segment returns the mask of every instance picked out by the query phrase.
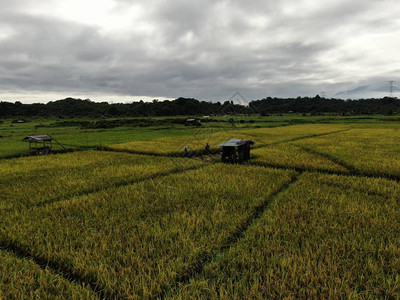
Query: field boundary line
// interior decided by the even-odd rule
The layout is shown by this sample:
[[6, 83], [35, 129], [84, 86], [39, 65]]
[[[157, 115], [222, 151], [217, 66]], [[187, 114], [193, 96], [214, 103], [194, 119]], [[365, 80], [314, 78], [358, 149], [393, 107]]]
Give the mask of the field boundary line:
[[327, 153], [323, 153], [311, 148], [303, 146], [297, 145], [296, 146], [309, 153], [315, 155], [319, 156], [332, 162], [346, 169], [351, 173], [355, 174], [357, 173], [358, 174], [362, 173], [354, 167]]
[[18, 211], [31, 210], [29, 209], [44, 207], [51, 204], [64, 201], [68, 201], [74, 198], [99, 192], [104, 191], [115, 188], [132, 185], [138, 183], [165, 177], [171, 175], [184, 173], [189, 171], [201, 169], [211, 165], [212, 164], [204, 163], [204, 164], [180, 170], [178, 169], [167, 172], [157, 173], [146, 177], [128, 181], [123, 181], [109, 186], [90, 189], [81, 192], [68, 195], [58, 198], [33, 204], [23, 206], [0, 209], [1, 213], [13, 211]]
[[17, 242], [9, 240], [8, 241], [0, 240], [0, 251], [4, 251], [9, 253], [20, 259], [29, 260], [33, 262], [43, 270], [48, 270], [57, 275], [61, 276], [69, 282], [75, 284], [79, 284], [83, 288], [92, 290], [96, 294], [98, 298], [103, 299], [118, 299], [117, 295], [113, 292], [107, 291], [105, 287], [101, 287], [95, 278], [91, 278], [78, 273], [77, 271], [69, 266], [60, 262], [43, 257], [44, 256], [35, 255], [29, 251], [26, 247]]
[[164, 153], [148, 152], [140, 151], [125, 149], [115, 149], [108, 146], [105, 146], [100, 149], [97, 149], [97, 151], [113, 152], [122, 153], [134, 154], [139, 155], [143, 155], [161, 157], [173, 157], [175, 158], [182, 157], [184, 156], [180, 156], [178, 153], [174, 152], [168, 153]]
[[270, 146], [293, 142], [300, 140], [312, 138], [329, 135], [338, 133], [345, 132], [351, 130], [350, 128], [346, 128], [348, 129], [343, 129], [330, 132], [321, 133], [317, 134], [302, 136], [290, 139], [279, 141], [267, 144], [260, 145], [259, 147], [254, 147], [254, 149], [258, 149]]
[[372, 191], [368, 191], [365, 189], [358, 188], [352, 187], [347, 186], [343, 184], [339, 184], [330, 182], [320, 182], [322, 183], [318, 183], [322, 186], [324, 185], [336, 188], [345, 189], [350, 189], [355, 192], [360, 193], [366, 193], [369, 195], [377, 196], [385, 199], [389, 199], [391, 197], [386, 194], [378, 192]]
[[[353, 166], [348, 164], [337, 158], [327, 153], [323, 153], [311, 148], [296, 145], [305, 151], [315, 155], [317, 155], [330, 161], [345, 168], [350, 172], [346, 173], [343, 173], [343, 175], [348, 176], [350, 176], [372, 178], [378, 179], [378, 178], [400, 182], [400, 176], [382, 173], [377, 173], [365, 171], [360, 170]], [[341, 175], [341, 172], [337, 172], [333, 171], [333, 173], [338, 173], [338, 175]]]
[[192, 279], [201, 274], [209, 263], [211, 263], [215, 258], [228, 250], [238, 242], [242, 238], [243, 238], [248, 229], [259, 219], [260, 219], [269, 206], [279, 195], [287, 190], [298, 181], [302, 173], [298, 172], [290, 177], [290, 181], [285, 183], [274, 192], [264, 201], [254, 207], [252, 213], [245, 219], [243, 223], [238, 225], [231, 235], [218, 247], [211, 253], [206, 253], [200, 254], [198, 262], [189, 267], [183, 274], [179, 275], [157, 295], [150, 299], [164, 299], [168, 293], [173, 293], [175, 296], [179, 289], [179, 285], [188, 283]]
[[115, 188], [132, 185], [138, 183], [165, 177], [172, 175], [184, 173], [189, 171], [196, 170], [209, 166], [211, 164], [202, 164], [202, 165], [190, 167], [185, 169], [177, 169], [167, 172], [158, 173], [142, 178], [128, 181], [124, 181], [109, 186], [90, 189], [79, 193], [68, 195], [68, 196], [55, 199], [38, 203], [34, 205], [30, 205], [30, 206], [22, 209], [27, 209], [39, 207], [43, 207], [58, 202], [67, 201], [75, 197], [78, 197], [95, 193], [102, 191], [106, 191]]
[[[175, 158], [180, 157], [184, 158], [184, 156], [178, 152], [160, 153], [152, 152], [138, 151], [140, 150], [118, 149], [112, 148], [109, 146], [104, 146], [100, 149], [94, 149], [100, 151], [105, 151], [134, 154], [140, 155], [144, 155], [160, 157], [173, 157]], [[351, 129], [344, 129], [340, 130], [317, 134], [302, 136], [291, 139], [279, 141], [271, 143], [266, 144], [262, 144], [254, 146], [253, 149], [258, 149], [270, 146], [278, 145], [280, 144], [293, 142], [299, 140], [311, 138], [333, 134], [343, 132], [350, 130]], [[188, 158], [193, 157], [199, 157], [205, 154], [201, 150], [197, 150], [199, 151], [194, 151], [190, 154]]]
[[333, 175], [352, 177], [367, 178], [392, 180], [390, 181], [400, 182], [400, 176], [387, 174], [382, 174], [357, 171], [359, 172], [346, 172], [336, 171], [324, 169], [316, 169], [304, 167], [287, 166], [283, 165], [270, 163], [254, 162], [250, 161], [246, 165], [260, 166], [263, 167], [282, 170], [289, 170], [299, 172], [306, 172]]
[[[73, 268], [67, 265], [54, 260], [49, 259], [39, 255], [34, 255], [27, 247], [16, 241], [6, 240], [4, 238], [0, 238], [0, 251], [5, 251], [12, 254], [18, 258], [31, 260], [43, 270], [48, 269], [72, 283], [78, 283], [84, 288], [90, 288], [100, 299], [121, 299], [115, 292], [107, 291], [105, 287], [101, 287], [95, 275], [90, 276], [86, 276], [78, 272]], [[174, 170], [171, 172], [167, 172], [156, 174], [152, 176], [133, 181], [122, 183], [117, 186], [115, 185], [109, 187], [94, 190], [90, 193], [94, 193], [102, 190], [106, 190], [122, 186], [126, 186], [137, 183], [164, 177], [175, 174], [179, 174], [198, 169], [209, 167], [211, 164], [203, 164], [198, 166], [194, 166], [183, 170]], [[20, 210], [46, 206], [56, 202], [67, 201], [75, 197], [87, 194], [90, 194], [86, 191], [72, 196], [47, 202], [44, 202], [24, 208], [18, 208]], [[13, 210], [12, 208], [8, 210]]]
[[227, 239], [223, 245], [220, 249], [222, 252], [230, 248], [234, 244], [238, 242], [238, 240], [242, 238], [248, 229], [255, 221], [259, 219], [266, 210], [269, 205], [282, 193], [290, 188], [293, 184], [297, 182], [302, 174], [302, 172], [298, 172], [291, 176], [290, 181], [284, 184], [276, 191], [269, 196], [266, 200], [255, 207], [249, 217], [245, 221], [245, 222], [241, 224], [233, 234], [229, 237]]
[[125, 149], [116, 149], [110, 148], [106, 146], [101, 149], [96, 149], [96, 151], [114, 152], [119, 153], [124, 153], [136, 155], [141, 155], [159, 157], [180, 158], [184, 159], [197, 158], [205, 156], [210, 156], [210, 154], [206, 154], [203, 150], [191, 151], [188, 156], [185, 156], [181, 153], [176, 152], [164, 153], [147, 152]]
[[[85, 147], [73, 149], [59, 150], [55, 153], [57, 154], [50, 154], [53, 155], [61, 155], [76, 152], [81, 152], [93, 150], [98, 150], [98, 147], [93, 148], [87, 147], [85, 145]], [[11, 155], [0, 157], [0, 161], [7, 160], [22, 158], [33, 157], [40, 157], [44, 155], [27, 154], [25, 153], [23, 154], [19, 154]]]
[[300, 173], [307, 172], [319, 173], [323, 174], [336, 175], [348, 175], [346, 176], [353, 175], [349, 172], [345, 172], [337, 171], [326, 169], [317, 169], [310, 167], [303, 167], [289, 166], [280, 164], [268, 163], [258, 162], [254, 162], [250, 161], [246, 163], [246, 165], [257, 166], [275, 169], [290, 171], [295, 171]]

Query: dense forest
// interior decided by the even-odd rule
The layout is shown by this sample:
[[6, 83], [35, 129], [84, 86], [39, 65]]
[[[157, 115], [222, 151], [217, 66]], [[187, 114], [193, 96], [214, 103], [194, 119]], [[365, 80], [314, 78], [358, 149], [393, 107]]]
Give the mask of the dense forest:
[[316, 97], [278, 98], [267, 97], [261, 100], [254, 100], [245, 105], [236, 104], [232, 101], [218, 102], [209, 102], [188, 98], [181, 98], [171, 101], [167, 100], [163, 101], [153, 100], [153, 102], [139, 102], [111, 104], [107, 102], [94, 102], [89, 99], [85, 100], [69, 98], [50, 102], [46, 104], [40, 103], [29, 104], [4, 102], [0, 102], [0, 117], [4, 118], [11, 117], [94, 117], [149, 116], [199, 115], [253, 114], [266, 115], [280, 113], [308, 113], [313, 114], [332, 113], [344, 115], [369, 114], [383, 114], [390, 115], [400, 113], [400, 100], [395, 98], [348, 100], [322, 98], [317, 95]]

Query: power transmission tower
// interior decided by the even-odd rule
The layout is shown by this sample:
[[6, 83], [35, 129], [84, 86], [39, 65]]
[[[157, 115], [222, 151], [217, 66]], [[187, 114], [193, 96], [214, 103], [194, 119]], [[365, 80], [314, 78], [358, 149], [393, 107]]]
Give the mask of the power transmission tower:
[[390, 80], [392, 81], [388, 81], [389, 85], [389, 94], [392, 99], [393, 96], [393, 90], [396, 84], [396, 81]]

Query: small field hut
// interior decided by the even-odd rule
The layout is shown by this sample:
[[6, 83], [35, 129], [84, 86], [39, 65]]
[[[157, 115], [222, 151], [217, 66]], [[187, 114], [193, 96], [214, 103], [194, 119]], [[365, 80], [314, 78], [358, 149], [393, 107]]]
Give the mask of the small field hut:
[[255, 143], [251, 140], [245, 139], [232, 139], [220, 145], [221, 148], [222, 146], [222, 153], [221, 158], [222, 162], [229, 163], [241, 163], [248, 160], [250, 157], [250, 146], [254, 144]]
[[53, 138], [51, 136], [45, 135], [36, 135], [34, 136], [26, 136], [24, 139], [29, 141], [29, 151], [30, 153], [34, 152], [37, 154], [41, 154], [45, 155], [50, 154], [50, 153], [52, 146], [52, 142]]
[[23, 139], [29, 141], [29, 153], [33, 153], [37, 154], [46, 155], [54, 152], [52, 148], [52, 141], [54, 141], [63, 148], [65, 149], [66, 148], [62, 145], [52, 137], [48, 135], [36, 135], [32, 136], [27, 136]]

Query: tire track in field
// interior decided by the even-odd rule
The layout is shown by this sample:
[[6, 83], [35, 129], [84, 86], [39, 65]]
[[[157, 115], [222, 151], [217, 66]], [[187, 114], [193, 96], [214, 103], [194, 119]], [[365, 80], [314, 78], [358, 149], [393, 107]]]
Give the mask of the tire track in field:
[[35, 203], [26, 204], [18, 206], [13, 206], [5, 208], [0, 208], [0, 213], [6, 213], [16, 211], [21, 211], [34, 208], [43, 207], [54, 203], [63, 201], [67, 201], [75, 197], [79, 197], [84, 195], [88, 195], [94, 193], [107, 190], [124, 186], [128, 186], [134, 184], [150, 180], [166, 177], [170, 175], [178, 174], [193, 170], [200, 169], [210, 165], [208, 164], [202, 164], [204, 165], [195, 166], [185, 169], [176, 169], [168, 172], [158, 173], [145, 177], [128, 181], [122, 181], [118, 183], [115, 183], [109, 186], [104, 187], [96, 187], [83, 191], [76, 193], [70, 194], [59, 198], [55, 198]]
[[384, 199], [390, 199], [390, 195], [389, 197], [388, 194], [383, 193], [374, 191], [369, 191], [366, 189], [361, 188], [357, 188], [353, 186], [349, 187], [344, 184], [329, 182], [323, 182], [318, 184], [322, 185], [321, 186], [325, 185], [326, 186], [337, 188], [344, 190], [346, 189], [350, 189], [355, 192], [360, 193], [365, 193], [369, 195], [374, 196], [380, 197]]
[[195, 166], [184, 169], [176, 169], [171, 171], [153, 174], [149, 176], [137, 179], [127, 181], [123, 181], [104, 187], [97, 187], [62, 197], [40, 202], [35, 204], [30, 204], [26, 206], [15, 208], [11, 208], [2, 211], [8, 211], [13, 209], [18, 210], [28, 209], [46, 206], [56, 202], [67, 201], [73, 198], [98, 192], [130, 185], [150, 180], [152, 180], [186, 172], [193, 170], [197, 170], [209, 166], [209, 164], [204, 164]]
[[148, 152], [135, 150], [123, 149], [119, 149], [113, 148], [106, 146], [105, 146], [99, 151], [104, 151], [121, 153], [125, 153], [139, 155], [143, 155], [161, 157], [179, 157], [182, 155], [178, 155], [177, 153], [170, 152], [172, 153], [164, 153]]
[[256, 149], [264, 148], [265, 147], [277, 145], [285, 143], [288, 143], [300, 140], [318, 137], [323, 136], [330, 135], [343, 132], [349, 131], [351, 129], [340, 129], [342, 130], [331, 131], [333, 132], [322, 133], [310, 135], [302, 136], [290, 139], [279, 141], [274, 142], [272, 143], [261, 145], [258, 147], [253, 147]]
[[198, 158], [204, 156], [208, 156], [211, 154], [205, 154], [203, 150], [194, 150], [189, 152], [188, 156], [184, 156], [182, 153], [174, 152], [164, 153], [148, 152], [135, 150], [123, 149], [117, 149], [105, 146], [101, 149], [97, 149], [95, 150], [103, 151], [120, 153], [124, 153], [138, 155], [152, 156], [159, 157], [181, 158]]
[[179, 291], [179, 285], [190, 283], [190, 280], [195, 278], [203, 272], [207, 265], [213, 261], [217, 257], [227, 251], [241, 239], [242, 239], [249, 228], [252, 225], [261, 217], [271, 203], [282, 193], [289, 189], [294, 183], [298, 181], [302, 173], [297, 173], [290, 178], [290, 182], [283, 185], [263, 202], [255, 207], [253, 211], [242, 224], [240, 224], [232, 234], [223, 242], [221, 246], [210, 253], [203, 253], [198, 256], [198, 262], [188, 268], [183, 274], [179, 275], [157, 295], [150, 299], [164, 299], [169, 293], [176, 295]]
[[300, 172], [310, 172], [314, 173], [334, 175], [352, 177], [365, 178], [380, 179], [384, 179], [394, 181], [400, 183], [400, 176], [396, 175], [387, 174], [381, 173], [363, 172], [359, 171], [355, 172], [345, 172], [329, 170], [321, 169], [316, 169], [309, 167], [300, 167], [290, 166], [278, 164], [258, 162], [251, 162], [251, 160], [246, 164], [248, 165], [259, 166], [269, 168], [281, 170], [288, 170]]
[[305, 151], [311, 154], [319, 156], [332, 162], [343, 167], [349, 171], [348, 173], [343, 175], [359, 177], [376, 178], [381, 178], [398, 182], [400, 181], [400, 176], [382, 173], [373, 173], [375, 172], [362, 171], [351, 165], [337, 158], [330, 154], [317, 151], [317, 150], [308, 147], [300, 146], [296, 145]]
[[275, 192], [270, 196], [269, 196], [267, 200], [255, 207], [253, 212], [245, 221], [245, 222], [241, 224], [233, 234], [229, 237], [227, 239], [221, 248], [220, 247], [220, 252], [223, 252], [227, 250], [234, 244], [238, 242], [238, 240], [242, 238], [248, 229], [256, 220], [260, 218], [270, 204], [282, 193], [290, 188], [293, 184], [299, 180], [299, 178], [302, 174], [302, 172], [298, 172], [297, 174], [293, 175], [290, 179], [290, 181], [282, 186]]
[[[32, 261], [42, 269], [47, 269], [60, 276], [72, 283], [78, 283], [84, 288], [89, 288], [102, 299], [122, 299], [114, 292], [108, 290], [100, 285], [99, 281], [95, 275], [84, 275], [75, 270], [73, 267], [67, 264], [38, 255], [34, 254], [28, 247], [16, 241], [9, 239], [2, 239], [0, 236], [0, 251], [6, 251], [21, 259], [28, 259]], [[170, 172], [166, 172], [152, 175], [152, 176], [128, 182], [124, 182], [107, 188], [92, 189], [91, 194], [101, 190], [105, 190], [158, 178], [165, 177], [170, 175], [182, 173], [207, 167], [210, 164], [203, 164], [203, 165], [191, 167], [183, 170], [174, 170]], [[72, 196], [55, 200], [44, 202], [29, 206], [28, 208], [45, 206], [58, 201], [68, 201], [70, 198], [90, 193], [87, 191]]]
[[100, 285], [94, 277], [84, 275], [80, 274], [70, 266], [64, 263], [46, 258], [43, 256], [33, 254], [28, 248], [19, 243], [15, 241], [9, 240], [0, 240], [0, 250], [5, 251], [11, 254], [20, 259], [24, 259], [32, 261], [43, 270], [49, 270], [53, 272], [53, 273], [62, 277], [68, 281], [73, 284], [78, 284], [83, 287], [81, 288], [90, 289], [101, 299], [118, 299], [118, 296], [113, 292], [108, 290]]
[[287, 165], [271, 163], [261, 162], [254, 162], [250, 161], [246, 163], [246, 165], [253, 166], [257, 166], [269, 168], [282, 170], [289, 171], [294, 171], [302, 173], [303, 172], [309, 172], [325, 174], [336, 175], [342, 175], [347, 176], [352, 175], [350, 172], [336, 171], [328, 169], [316, 169], [312, 167], [299, 167]]
[[[310, 148], [306, 150], [304, 146], [304, 151], [309, 150], [309, 153], [320, 156], [331, 161], [336, 164], [341, 166], [348, 170], [348, 172], [335, 171], [327, 169], [317, 169], [310, 167], [298, 167], [278, 164], [268, 163], [261, 163], [249, 161], [246, 165], [252, 165], [265, 167], [283, 170], [290, 170], [300, 172], [313, 172], [318, 173], [345, 176], [350, 176], [372, 178], [380, 178], [400, 182], [400, 176], [382, 173], [377, 173], [361, 171], [346, 163], [340, 160], [339, 160], [328, 154], [322, 153]], [[260, 145], [257, 149], [261, 148], [275, 145], [283, 143], [287, 143], [299, 140], [334, 134], [351, 130], [352, 129], [345, 129], [331, 132], [312, 135], [299, 137], [293, 139], [289, 139], [284, 141], [280, 141], [269, 144], [264, 145]], [[111, 149], [107, 151], [115, 151]], [[297, 146], [303, 148], [302, 146], [296, 145]], [[145, 155], [152, 155], [147, 153]], [[164, 156], [163, 154], [158, 156]], [[130, 152], [122, 151], [128, 153]]]
[[296, 146], [309, 153], [320, 157], [332, 162], [348, 170], [350, 173], [355, 174], [360, 174], [361, 172], [354, 167], [337, 158], [332, 155], [327, 153], [323, 153], [311, 148], [303, 146], [297, 145]]

